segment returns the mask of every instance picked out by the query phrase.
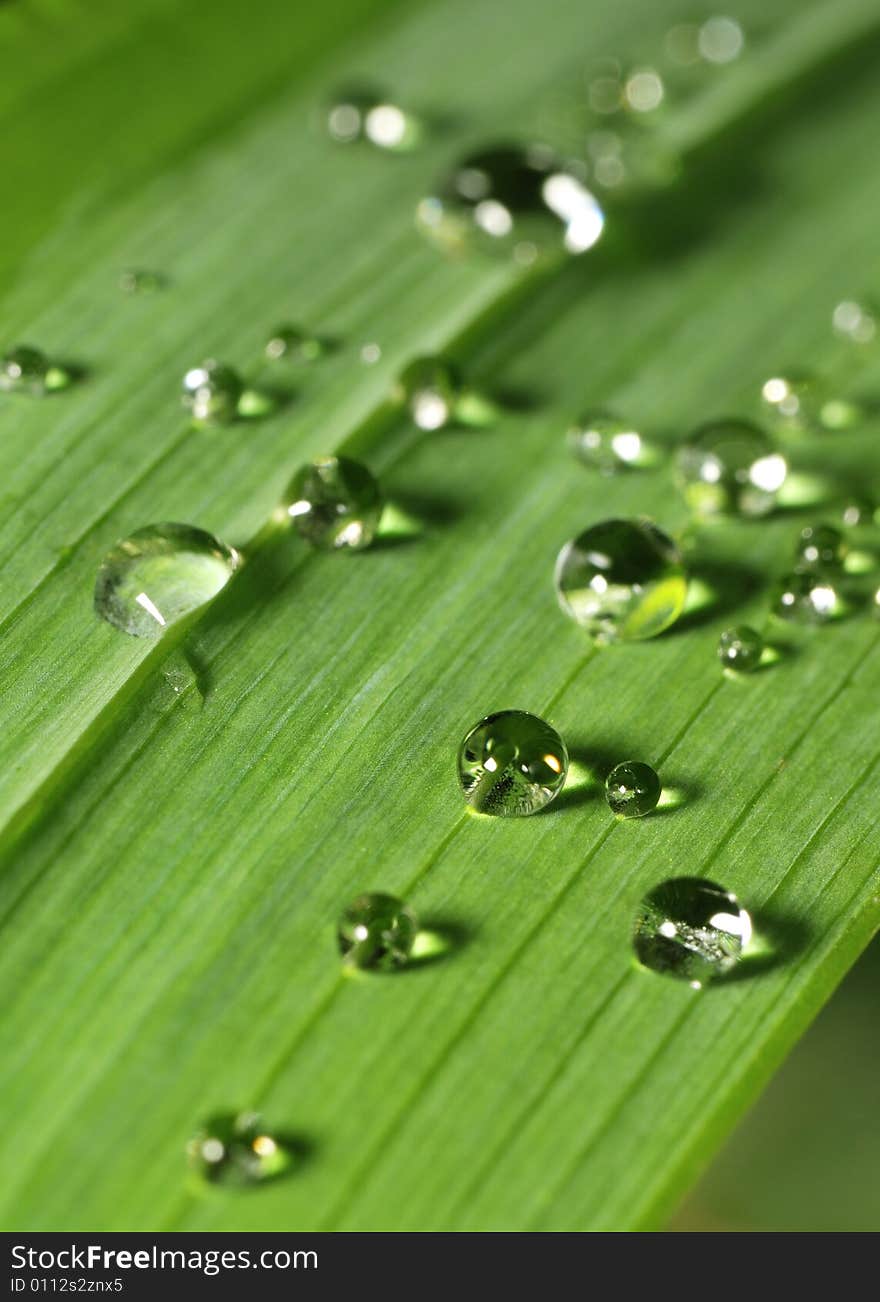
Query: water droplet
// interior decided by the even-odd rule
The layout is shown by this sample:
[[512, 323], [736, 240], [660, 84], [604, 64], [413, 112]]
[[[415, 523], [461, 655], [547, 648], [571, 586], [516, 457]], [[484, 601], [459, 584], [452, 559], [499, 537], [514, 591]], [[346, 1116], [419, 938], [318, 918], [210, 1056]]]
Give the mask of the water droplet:
[[382, 352], [381, 346], [377, 343], [373, 341], [369, 341], [362, 346], [360, 352], [360, 357], [363, 364], [368, 365], [375, 365], [381, 360]]
[[480, 813], [497, 816], [527, 816], [545, 808], [562, 790], [567, 775], [569, 759], [565, 744], [554, 728], [536, 716], [520, 710], [506, 710], [491, 714], [480, 721], [465, 736], [458, 751], [458, 771], [461, 788], [471, 808]]
[[289, 325], [280, 325], [273, 331], [265, 346], [265, 354], [271, 360], [286, 360], [311, 363], [323, 356], [326, 350], [326, 344], [324, 340], [295, 326]]
[[130, 295], [147, 294], [155, 293], [165, 288], [167, 284], [166, 278], [158, 272], [142, 269], [125, 269], [119, 277], [119, 286], [123, 293]]
[[874, 505], [866, 499], [860, 498], [852, 498], [845, 503], [840, 513], [840, 518], [843, 525], [848, 528], [852, 528], [865, 525], [870, 525], [874, 519]]
[[658, 775], [652, 767], [645, 763], [637, 761], [624, 761], [613, 768], [606, 779], [605, 790], [606, 801], [614, 814], [623, 818], [642, 817], [652, 812], [657, 806], [661, 793], [661, 783]]
[[832, 325], [835, 332], [842, 337], [858, 344], [865, 344], [871, 342], [877, 334], [877, 320], [874, 311], [865, 305], [853, 300], [846, 300], [837, 304], [832, 315]]
[[383, 502], [379, 485], [367, 467], [355, 460], [342, 456], [327, 456], [316, 459], [299, 470], [289, 485], [286, 496], [287, 511], [298, 534], [313, 546], [327, 550], [358, 550], [367, 547], [373, 540], [382, 512]]
[[649, 520], [608, 519], [587, 529], [563, 547], [556, 563], [555, 582], [561, 608], [599, 643], [653, 638], [676, 621], [683, 609], [688, 585], [680, 553], [670, 538]]
[[417, 920], [412, 910], [396, 897], [381, 893], [364, 893], [353, 901], [343, 912], [338, 923], [337, 935], [340, 951], [350, 965], [363, 969], [393, 970], [404, 965], [410, 958], [418, 930]]
[[719, 640], [718, 655], [723, 667], [739, 673], [753, 672], [760, 663], [764, 648], [763, 638], [757, 631], [747, 625], [739, 625], [723, 632]]
[[776, 612], [780, 617], [797, 622], [811, 624], [823, 624], [840, 614], [841, 600], [837, 590], [829, 577], [809, 570], [799, 569], [785, 575], [778, 585]]
[[138, 637], [157, 637], [169, 626], [211, 600], [224, 588], [240, 563], [240, 555], [211, 534], [188, 525], [165, 523], [143, 528], [120, 542], [107, 553], [98, 571], [94, 595], [94, 608], [99, 616], [122, 631]]
[[247, 1112], [214, 1115], [203, 1124], [187, 1145], [187, 1153], [191, 1167], [198, 1177], [208, 1183], [232, 1187], [245, 1187], [261, 1184], [287, 1173], [294, 1161], [293, 1149], [267, 1128], [257, 1112]]
[[724, 64], [732, 62], [742, 53], [745, 43], [744, 33], [739, 23], [729, 17], [720, 15], [711, 17], [700, 26], [698, 37], [698, 47], [701, 57], [708, 62], [715, 64]]
[[437, 191], [419, 203], [417, 215], [421, 228], [441, 247], [457, 253], [476, 243], [514, 253], [517, 247], [530, 244], [537, 250], [561, 245], [571, 254], [580, 254], [594, 245], [601, 235], [605, 219], [599, 204], [578, 175], [541, 148], [525, 149], [505, 146], [476, 153], [464, 159]]
[[848, 550], [846, 541], [841, 531], [828, 523], [803, 527], [795, 551], [796, 567], [810, 570], [839, 569], [845, 558]]
[[751, 919], [734, 895], [712, 882], [696, 878], [678, 878], [665, 881], [644, 897], [635, 919], [633, 941], [636, 957], [642, 966], [652, 971], [685, 980], [697, 988], [733, 969], [751, 939]]
[[191, 412], [194, 423], [205, 426], [229, 423], [236, 418], [244, 389], [241, 379], [233, 368], [209, 358], [203, 364], [188, 371], [183, 379], [183, 403]]
[[627, 107], [632, 111], [640, 115], [653, 113], [660, 106], [664, 98], [665, 88], [660, 74], [654, 68], [637, 68], [628, 75], [624, 84], [624, 100]]
[[426, 357], [414, 360], [402, 371], [394, 388], [395, 401], [406, 404], [415, 423], [421, 429], [427, 431], [437, 430], [447, 425], [454, 415], [457, 397], [460, 387], [453, 369], [440, 358]]
[[695, 431], [679, 452], [678, 467], [684, 495], [691, 508], [699, 515], [711, 515], [722, 512], [736, 513], [748, 516], [761, 516], [772, 510], [787, 474], [787, 464], [784, 457], [774, 450], [767, 436], [756, 426], [745, 420], [727, 419], [706, 424]]
[[606, 413], [592, 413], [583, 417], [567, 431], [567, 443], [572, 452], [581, 462], [605, 474], [612, 474], [621, 470], [642, 468], [654, 463], [655, 456], [643, 437], [632, 425]]
[[50, 362], [46, 355], [39, 349], [29, 345], [18, 345], [7, 352], [0, 362], [0, 390], [40, 397], [64, 387], [70, 382], [71, 376], [65, 369]]
[[345, 90], [336, 95], [327, 113], [327, 126], [332, 139], [347, 144], [365, 140], [381, 149], [404, 152], [415, 147], [423, 136], [423, 125], [419, 119], [371, 88], [356, 87]]

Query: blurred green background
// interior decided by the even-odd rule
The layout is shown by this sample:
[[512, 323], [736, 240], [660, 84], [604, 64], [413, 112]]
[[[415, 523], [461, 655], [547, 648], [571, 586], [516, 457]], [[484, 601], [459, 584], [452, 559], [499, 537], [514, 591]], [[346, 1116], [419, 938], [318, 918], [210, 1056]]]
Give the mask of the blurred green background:
[[880, 1230], [880, 1132], [877, 1083], [880, 1072], [880, 1022], [876, 1011], [880, 982], [880, 941], [877, 937], [859, 961], [673, 1219], [669, 1228], [678, 1231], [850, 1232]]

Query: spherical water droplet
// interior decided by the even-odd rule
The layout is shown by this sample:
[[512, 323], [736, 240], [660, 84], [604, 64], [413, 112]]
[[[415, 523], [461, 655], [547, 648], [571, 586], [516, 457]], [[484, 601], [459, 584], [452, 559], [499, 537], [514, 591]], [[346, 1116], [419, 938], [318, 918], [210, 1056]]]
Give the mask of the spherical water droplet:
[[813, 570], [839, 569], [845, 558], [848, 550], [846, 541], [841, 531], [828, 523], [803, 527], [795, 551], [795, 559], [797, 568]]
[[394, 896], [381, 893], [365, 893], [353, 901], [343, 912], [338, 923], [337, 935], [340, 951], [348, 963], [355, 967], [363, 969], [369, 968], [388, 971], [402, 966], [409, 960], [418, 930], [417, 920], [412, 910]]
[[244, 389], [241, 379], [232, 367], [209, 358], [200, 366], [191, 369], [185, 374], [183, 382], [183, 403], [191, 412], [194, 423], [204, 426], [228, 423], [234, 420], [238, 413], [239, 405]]
[[287, 511], [298, 534], [313, 546], [326, 550], [361, 550], [372, 542], [382, 514], [383, 501], [379, 485], [367, 467], [355, 460], [342, 456], [327, 456], [316, 459], [300, 469], [291, 481], [286, 494]]
[[94, 595], [94, 608], [99, 616], [122, 631], [138, 637], [157, 637], [169, 626], [208, 602], [224, 588], [241, 562], [240, 555], [211, 534], [188, 525], [165, 523], [143, 528], [120, 542], [107, 553], [98, 571]]
[[326, 347], [324, 340], [293, 325], [280, 325], [272, 332], [265, 346], [265, 354], [271, 360], [287, 360], [310, 363], [317, 360], [324, 354]]
[[474, 726], [462, 741], [458, 755], [458, 772], [460, 785], [471, 808], [478, 812], [496, 816], [528, 816], [546, 807], [564, 787], [569, 761], [566, 746], [556, 730], [537, 716], [518, 710], [506, 710], [489, 715]]
[[402, 371], [394, 388], [394, 397], [396, 401], [406, 404], [415, 423], [419, 428], [428, 431], [440, 429], [449, 423], [453, 416], [460, 387], [452, 367], [439, 358], [426, 357], [414, 360]]
[[787, 463], [759, 428], [745, 420], [729, 419], [710, 423], [699, 428], [681, 449], [678, 458], [678, 470], [685, 498], [696, 514], [705, 515], [727, 512], [759, 517], [772, 510], [787, 474]]
[[39, 349], [29, 345], [18, 345], [7, 352], [0, 362], [0, 390], [40, 397], [66, 386], [70, 379], [69, 374], [62, 368], [52, 364], [45, 354]]
[[165, 277], [160, 273], [154, 271], [142, 269], [126, 269], [119, 276], [119, 286], [123, 293], [130, 295], [146, 295], [158, 292], [166, 287], [167, 282]]
[[580, 254], [594, 245], [601, 236], [605, 218], [597, 201], [576, 173], [560, 164], [547, 150], [500, 147], [471, 155], [463, 160], [437, 192], [422, 200], [416, 212], [420, 226], [430, 238], [445, 249], [458, 252], [476, 243], [513, 253], [525, 244], [538, 249], [562, 245], [569, 253]]
[[248, 1112], [214, 1115], [202, 1125], [186, 1147], [191, 1169], [206, 1183], [234, 1187], [246, 1187], [261, 1184], [287, 1173], [294, 1161], [292, 1148], [268, 1130], [258, 1113]]
[[839, 593], [828, 575], [802, 569], [791, 572], [782, 578], [778, 586], [778, 594], [775, 608], [777, 615], [785, 619], [806, 624], [822, 624], [834, 618], [840, 613], [841, 603]]
[[612, 812], [622, 818], [642, 817], [652, 812], [657, 806], [661, 793], [661, 783], [658, 775], [652, 767], [645, 763], [637, 761], [624, 761], [614, 767], [607, 777], [605, 787], [606, 800]]
[[571, 451], [581, 462], [607, 475], [622, 470], [639, 468], [652, 464], [654, 458], [651, 450], [644, 438], [632, 425], [612, 415], [603, 413], [593, 413], [581, 418], [567, 433], [567, 442]]
[[729, 17], [719, 15], [711, 17], [700, 26], [698, 38], [698, 46], [701, 57], [708, 62], [716, 64], [725, 64], [733, 61], [741, 54], [745, 43], [744, 33], [739, 23]]
[[633, 944], [637, 960], [646, 969], [685, 980], [697, 988], [735, 968], [751, 938], [751, 919], [734, 895], [712, 882], [696, 878], [679, 878], [665, 881], [645, 896], [637, 913], [634, 926]]
[[675, 622], [682, 611], [688, 587], [680, 553], [670, 538], [649, 520], [612, 519], [593, 525], [563, 547], [556, 563], [555, 580], [560, 607], [599, 643], [638, 640], [654, 637]]
[[723, 666], [738, 673], [752, 673], [760, 663], [764, 648], [763, 638], [757, 631], [747, 625], [740, 625], [724, 631], [719, 639], [718, 656]]
[[365, 140], [381, 149], [401, 152], [414, 148], [423, 134], [423, 125], [416, 116], [405, 111], [373, 88], [354, 87], [337, 94], [327, 113], [327, 128], [334, 140], [347, 144]]
[[842, 337], [858, 344], [870, 343], [877, 335], [877, 319], [874, 311], [865, 305], [854, 300], [846, 300], [837, 304], [832, 315], [832, 325], [835, 332]]

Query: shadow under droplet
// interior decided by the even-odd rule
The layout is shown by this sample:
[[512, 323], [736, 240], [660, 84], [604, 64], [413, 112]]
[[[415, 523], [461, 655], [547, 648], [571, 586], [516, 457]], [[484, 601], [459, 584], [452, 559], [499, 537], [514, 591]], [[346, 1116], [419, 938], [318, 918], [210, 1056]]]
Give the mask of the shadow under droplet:
[[763, 909], [752, 912], [752, 938], [738, 964], [731, 971], [707, 985], [708, 990], [715, 986], [724, 986], [753, 978], [779, 967], [792, 960], [804, 951], [812, 938], [813, 930], [803, 919], [795, 918], [772, 909]]
[[452, 958], [473, 940], [477, 929], [457, 918], [435, 917], [429, 919], [426, 924], [419, 929], [409, 961], [396, 975], [405, 972], [419, 971]]
[[722, 616], [731, 614], [765, 586], [765, 580], [756, 571], [744, 566], [728, 562], [702, 562], [690, 561], [690, 575], [689, 596], [694, 595], [679, 620], [663, 636], [668, 637], [697, 628]]
[[237, 407], [237, 419], [247, 422], [257, 422], [270, 417], [284, 410], [291, 405], [297, 395], [294, 390], [262, 385], [258, 388], [247, 386], [243, 392]]
[[653, 818], [672, 814], [693, 803], [701, 796], [703, 790], [700, 784], [693, 781], [684, 781], [675, 779], [669, 782], [664, 782], [659, 801], [654, 811], [646, 817]]
[[584, 746], [576, 745], [569, 748], [569, 773], [564, 788], [557, 798], [540, 813], [550, 813], [567, 808], [576, 808], [604, 798], [605, 779], [612, 768], [629, 754], [625, 749], [613, 750], [609, 747]]

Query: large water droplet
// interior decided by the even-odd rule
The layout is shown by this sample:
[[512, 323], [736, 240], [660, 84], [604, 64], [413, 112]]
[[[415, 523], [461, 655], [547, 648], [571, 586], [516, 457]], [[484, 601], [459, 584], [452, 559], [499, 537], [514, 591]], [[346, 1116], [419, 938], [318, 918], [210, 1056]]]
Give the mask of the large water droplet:
[[438, 245], [457, 253], [476, 243], [505, 250], [526, 264], [542, 248], [561, 246], [571, 254], [580, 254], [594, 245], [601, 235], [605, 220], [600, 205], [578, 174], [555, 159], [547, 149], [502, 146], [470, 155], [459, 164], [438, 190], [421, 201], [417, 213], [420, 226]]
[[387, 971], [403, 966], [409, 960], [418, 930], [417, 920], [413, 912], [401, 900], [389, 894], [370, 892], [357, 897], [343, 912], [338, 922], [337, 935], [340, 951], [349, 964], [362, 969], [369, 968]]
[[787, 462], [758, 427], [745, 420], [729, 419], [710, 423], [699, 428], [679, 451], [678, 470], [685, 498], [693, 510], [700, 515], [711, 515], [722, 512], [737, 513], [748, 516], [761, 516], [772, 510], [787, 474]]
[[295, 1160], [293, 1148], [268, 1129], [257, 1112], [247, 1111], [239, 1113], [226, 1113], [213, 1116], [203, 1124], [187, 1145], [189, 1162], [196, 1175], [207, 1183], [235, 1187], [247, 1187], [262, 1184], [287, 1173]]
[[203, 364], [188, 371], [183, 379], [183, 403], [190, 410], [194, 423], [204, 426], [229, 423], [237, 417], [244, 388], [241, 378], [233, 368], [209, 358]]
[[636, 957], [641, 965], [653, 971], [685, 980], [697, 988], [731, 970], [740, 958], [751, 937], [751, 920], [734, 895], [712, 882], [696, 878], [668, 879], [645, 896], [635, 919], [633, 942]]
[[478, 812], [499, 816], [526, 816], [541, 810], [557, 796], [564, 786], [569, 760], [566, 746], [556, 730], [537, 716], [518, 710], [506, 710], [486, 716], [468, 732], [461, 744], [458, 755], [458, 770], [460, 785], [470, 806]]
[[165, 523], [141, 529], [119, 543], [107, 553], [98, 571], [94, 595], [95, 612], [102, 618], [124, 632], [139, 637], [157, 637], [169, 626], [208, 602], [224, 588], [240, 563], [240, 555], [208, 532], [188, 525]]
[[593, 525], [563, 547], [556, 563], [555, 582], [561, 608], [599, 643], [652, 638], [671, 625], [681, 615], [687, 591], [687, 581], [680, 553], [670, 538], [649, 520], [612, 519]]
[[342, 456], [329, 456], [319, 458], [299, 470], [289, 485], [286, 496], [287, 511], [297, 532], [313, 546], [326, 550], [361, 550], [372, 542], [382, 514], [383, 500], [379, 485], [367, 467], [358, 461]]

